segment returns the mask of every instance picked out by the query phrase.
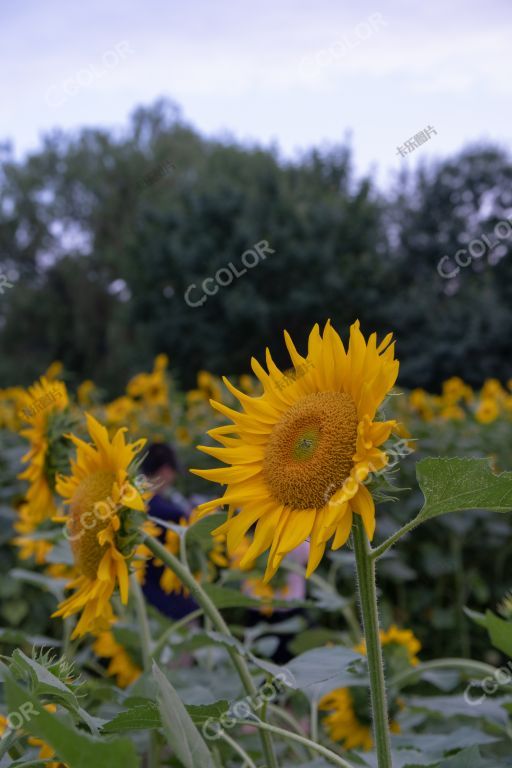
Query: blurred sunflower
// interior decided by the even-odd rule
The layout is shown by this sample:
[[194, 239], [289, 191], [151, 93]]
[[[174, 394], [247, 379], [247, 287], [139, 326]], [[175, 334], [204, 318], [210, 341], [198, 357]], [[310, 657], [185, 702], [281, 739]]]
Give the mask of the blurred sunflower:
[[[380, 630], [380, 637], [382, 646], [390, 648], [394, 646], [405, 651], [407, 662], [412, 666], [417, 666], [419, 662], [417, 655], [421, 649], [421, 644], [410, 629], [400, 629], [395, 625], [391, 625], [388, 630]], [[364, 639], [354, 650], [366, 655], [366, 644]]]
[[[366, 751], [372, 750], [373, 745], [371, 713], [364, 711], [360, 711], [357, 689], [339, 688], [324, 696], [319, 703], [319, 710], [331, 712], [323, 721], [331, 739], [343, 743], [346, 750], [361, 748]], [[366, 700], [367, 696], [366, 689], [362, 689]]]
[[249, 596], [257, 598], [261, 601], [259, 612], [265, 616], [272, 616], [274, 612], [273, 601], [286, 598], [290, 587], [286, 585], [279, 589], [275, 589], [271, 584], [267, 583], [262, 579], [255, 577], [247, 579], [243, 584], [242, 591]]
[[145, 443], [144, 439], [128, 445], [125, 441], [124, 429], [119, 429], [111, 442], [105, 428], [91, 416], [87, 414], [87, 427], [94, 444], [88, 444], [75, 436], [69, 435], [77, 450], [77, 459], [71, 463], [72, 473], [69, 477], [58, 475], [56, 489], [70, 507], [69, 517], [65, 519], [78, 575], [67, 587], [74, 589], [74, 594], [62, 602], [53, 616], [67, 617], [82, 613], [72, 637], [106, 628], [113, 620], [110, 598], [118, 585], [122, 604], [127, 604], [129, 590], [127, 557], [133, 554], [133, 543], [127, 536], [124, 510], [145, 511], [144, 500], [137, 487], [131, 481], [128, 469]]
[[77, 399], [80, 406], [84, 407], [89, 407], [94, 404], [94, 398], [96, 391], [96, 386], [92, 380], [86, 380], [80, 384], [77, 389]]
[[29, 487], [26, 494], [27, 514], [35, 523], [51, 517], [56, 513], [56, 506], [53, 497], [51, 463], [52, 465], [51, 444], [57, 443], [61, 433], [53, 441], [51, 436], [52, 424], [54, 415], [64, 411], [69, 405], [68, 397], [65, 385], [59, 381], [49, 381], [44, 377], [30, 387], [24, 396], [21, 413], [28, 426], [20, 430], [20, 435], [29, 441], [30, 449], [21, 460], [29, 465], [18, 477], [29, 482]]
[[53, 547], [51, 542], [34, 535], [38, 526], [34, 521], [31, 515], [27, 504], [22, 504], [18, 511], [18, 517], [14, 525], [14, 529], [18, 535], [11, 542], [19, 548], [19, 557], [23, 560], [34, 558], [36, 564], [41, 565], [45, 564], [47, 560], [47, 556]]
[[441, 410], [440, 417], [445, 420], [450, 421], [456, 421], [465, 419], [465, 412], [460, 406], [456, 405], [448, 405]]
[[373, 497], [364, 483], [370, 473], [385, 468], [388, 455], [378, 448], [389, 438], [396, 421], [374, 422], [377, 410], [396, 381], [399, 364], [394, 358], [394, 344], [390, 333], [378, 346], [375, 332], [366, 343], [357, 321], [351, 326], [348, 352], [328, 321], [322, 336], [316, 324], [310, 334], [307, 359], [298, 353], [289, 335], [285, 331], [285, 341], [297, 374], [283, 387], [283, 375], [267, 350], [268, 374], [255, 359], [251, 366], [265, 389], [260, 397], [251, 397], [239, 391], [225, 378], [224, 383], [242, 405], [243, 411], [239, 412], [212, 400], [212, 407], [233, 420], [233, 425], [214, 428], [209, 432], [224, 448], [203, 447], [198, 449], [232, 466], [225, 468], [192, 471], [204, 478], [227, 485], [224, 497], [200, 505], [201, 514], [206, 514], [220, 504], [229, 504], [229, 519], [213, 533], [226, 533], [229, 554], [234, 552], [247, 531], [256, 523], [253, 541], [242, 562], [251, 561], [270, 548], [265, 576], [266, 582], [274, 575], [284, 556], [311, 536], [307, 575], [311, 574], [319, 564], [328, 541], [333, 535], [332, 549], [340, 548], [349, 538], [354, 513], [361, 515], [369, 540], [373, 538], [375, 527], [375, 509]]
[[500, 411], [498, 403], [494, 398], [488, 397], [483, 397], [475, 413], [475, 417], [480, 423], [485, 424], [491, 423], [497, 419]]
[[127, 396], [122, 396], [105, 405], [105, 413], [108, 424], [118, 424], [122, 422], [126, 423], [127, 419], [132, 415], [137, 406], [134, 400]]
[[117, 642], [112, 631], [107, 630], [98, 634], [93, 645], [93, 650], [98, 657], [110, 660], [107, 669], [107, 674], [116, 678], [117, 685], [121, 688], [126, 688], [138, 679], [142, 673], [141, 668], [134, 662], [129, 654], [123, 646]]
[[129, 397], [135, 399], [145, 406], [151, 407], [154, 406], [168, 407], [169, 397], [168, 387], [166, 377], [166, 370], [168, 363], [168, 357], [164, 354], [160, 354], [155, 359], [152, 373], [141, 373], [132, 378], [127, 386], [127, 393]]
[[[324, 720], [324, 724], [332, 740], [342, 742], [346, 749], [354, 749], [361, 748], [366, 751], [373, 749], [372, 722], [370, 705], [367, 688], [365, 686], [339, 688], [323, 696], [319, 703], [319, 709], [330, 713]], [[380, 631], [386, 669], [395, 673], [404, 668], [417, 665], [419, 661], [416, 655], [421, 648], [421, 644], [410, 630], [402, 630], [392, 624], [389, 629]], [[389, 701], [390, 723], [390, 730], [397, 734], [400, 730], [399, 724], [393, 719], [403, 706], [400, 699], [396, 698]], [[353, 649], [366, 656], [366, 646], [364, 640]]]

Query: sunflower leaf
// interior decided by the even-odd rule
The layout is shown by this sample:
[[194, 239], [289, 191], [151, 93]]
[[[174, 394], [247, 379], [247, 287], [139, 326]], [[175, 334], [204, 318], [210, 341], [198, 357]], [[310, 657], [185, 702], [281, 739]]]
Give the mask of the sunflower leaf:
[[48, 712], [37, 699], [25, 688], [18, 684], [7, 669], [3, 666], [2, 671], [5, 686], [7, 705], [11, 713], [19, 713], [23, 721], [23, 730], [32, 736], [42, 740], [53, 748], [60, 759], [71, 768], [89, 768], [93, 765], [97, 768], [109, 768], [114, 765], [121, 765], [125, 768], [138, 768], [139, 762], [132, 743], [124, 738], [111, 741], [101, 740], [75, 728], [71, 723], [67, 714], [57, 716]]
[[[507, 621], [499, 617], [488, 609], [485, 614], [475, 614], [478, 618], [478, 624], [487, 629], [492, 643], [494, 647], [512, 658], [512, 621]], [[466, 611], [471, 618], [473, 612]]]
[[157, 688], [157, 699], [163, 726], [164, 733], [170, 746], [185, 768], [214, 768], [211, 755], [201, 735], [173, 686], [158, 666], [154, 662], [153, 673]]
[[499, 475], [494, 474], [487, 459], [463, 458], [427, 458], [417, 463], [416, 472], [418, 481], [425, 498], [425, 502], [416, 519], [417, 523], [451, 512], [478, 509], [499, 512], [510, 512], [512, 508], [512, 472], [504, 472]]

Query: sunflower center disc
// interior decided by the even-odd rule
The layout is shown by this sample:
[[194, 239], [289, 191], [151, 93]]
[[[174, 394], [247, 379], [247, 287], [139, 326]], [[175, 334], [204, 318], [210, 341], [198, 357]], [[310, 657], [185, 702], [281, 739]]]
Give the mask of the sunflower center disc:
[[263, 465], [264, 478], [273, 495], [278, 501], [295, 509], [318, 509], [323, 508], [349, 475], [353, 465], [352, 458], [356, 450], [358, 418], [354, 402], [347, 393], [321, 392], [308, 395], [292, 406], [275, 426], [269, 440]]
[[99, 565], [108, 545], [101, 546], [98, 541], [98, 535], [108, 524], [114, 504], [111, 499], [113, 485], [115, 478], [112, 472], [100, 471], [88, 476], [78, 487], [73, 497], [70, 507], [70, 522], [68, 529], [71, 545], [76, 564], [83, 575], [95, 580]]

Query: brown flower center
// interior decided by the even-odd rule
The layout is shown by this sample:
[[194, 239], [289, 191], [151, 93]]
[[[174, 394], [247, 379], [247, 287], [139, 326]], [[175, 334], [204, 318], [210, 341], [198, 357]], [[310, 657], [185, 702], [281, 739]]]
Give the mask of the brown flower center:
[[99, 471], [88, 476], [78, 487], [73, 497], [70, 507], [69, 537], [76, 564], [83, 575], [91, 579], [96, 578], [99, 565], [108, 545], [101, 546], [98, 541], [98, 534], [108, 525], [114, 506], [111, 496], [115, 478], [113, 472]]
[[325, 506], [331, 497], [343, 484], [352, 469], [356, 443], [358, 420], [355, 404], [349, 394], [334, 392], [321, 392], [307, 395], [289, 409], [273, 429], [267, 447], [263, 465], [264, 478], [273, 495], [278, 501], [295, 509], [319, 509]]

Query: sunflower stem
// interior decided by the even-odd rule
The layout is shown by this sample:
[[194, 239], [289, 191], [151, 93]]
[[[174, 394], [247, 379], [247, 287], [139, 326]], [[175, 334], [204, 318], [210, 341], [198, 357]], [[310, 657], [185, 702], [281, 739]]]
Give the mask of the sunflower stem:
[[243, 768], [256, 768], [255, 764], [250, 757], [240, 745], [233, 739], [229, 735], [224, 732], [221, 737], [238, 755], [243, 761]]
[[[143, 593], [135, 574], [131, 574], [130, 579], [130, 583], [134, 598], [135, 609], [141, 636], [141, 646], [144, 670], [146, 674], [151, 675], [152, 669], [152, 647], [153, 645], [150, 630], [145, 601]], [[148, 768], [157, 768], [158, 762], [158, 749], [157, 734], [152, 730], [149, 735]]]
[[137, 618], [141, 633], [141, 647], [144, 671], [151, 674], [152, 666], [152, 642], [146, 608], [144, 597], [139, 583], [136, 578], [135, 574], [131, 574], [130, 578], [132, 591], [134, 596], [135, 609]]
[[421, 524], [425, 520], [418, 515], [417, 517], [410, 521], [393, 534], [380, 545], [374, 548], [370, 552], [371, 559], [375, 560], [380, 557], [401, 538]]
[[152, 656], [157, 659], [167, 643], [170, 637], [192, 621], [199, 617], [203, 614], [203, 610], [199, 608], [173, 623], [170, 627], [167, 628], [155, 643], [153, 649]]
[[242, 720], [237, 724], [255, 727], [262, 731], [266, 731], [273, 733], [291, 741], [301, 744], [317, 753], [322, 754], [325, 758], [341, 768], [353, 768], [355, 767], [339, 755], [321, 744], [313, 741], [310, 739], [297, 733], [257, 720]]
[[[205, 616], [209, 618], [216, 630], [225, 635], [232, 636], [229, 628], [215, 605], [188, 569], [170, 552], [157, 540], [148, 534], [144, 534], [144, 542], [157, 558], [163, 561], [189, 590], [192, 596], [203, 609]], [[237, 671], [246, 692], [252, 698], [256, 698], [257, 690], [245, 660], [234, 647], [228, 647], [227, 650]], [[272, 740], [270, 733], [262, 730], [260, 734], [265, 758], [269, 768], [278, 768]]]
[[355, 514], [355, 523], [353, 535], [359, 593], [363, 626], [366, 644], [370, 682], [374, 739], [376, 747], [378, 763], [378, 768], [392, 768], [389, 728], [382, 650], [380, 638], [375, 573], [375, 563], [371, 556], [370, 547], [361, 516]]

